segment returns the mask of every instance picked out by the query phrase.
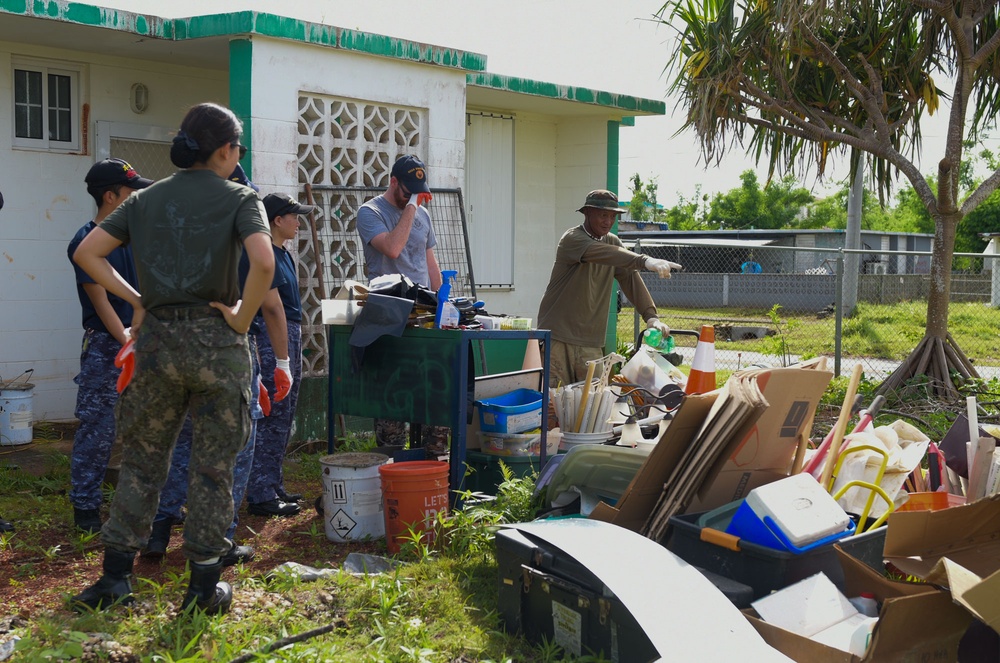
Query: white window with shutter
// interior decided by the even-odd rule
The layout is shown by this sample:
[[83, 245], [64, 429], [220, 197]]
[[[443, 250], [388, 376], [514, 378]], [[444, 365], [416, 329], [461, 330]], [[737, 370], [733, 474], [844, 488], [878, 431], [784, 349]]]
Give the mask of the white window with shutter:
[[468, 115], [466, 141], [465, 199], [472, 264], [477, 288], [509, 288], [513, 286], [514, 198], [514, 117], [482, 113]]
[[13, 132], [12, 143], [13, 147], [64, 152], [72, 152], [81, 150], [81, 123], [80, 116], [82, 75], [83, 65], [15, 57], [12, 61], [13, 103]]

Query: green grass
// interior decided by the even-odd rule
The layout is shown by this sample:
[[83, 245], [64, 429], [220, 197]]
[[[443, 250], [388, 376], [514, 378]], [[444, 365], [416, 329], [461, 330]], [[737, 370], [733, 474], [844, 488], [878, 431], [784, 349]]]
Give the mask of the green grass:
[[[662, 308], [658, 314], [667, 324], [679, 329], [698, 328], [698, 321], [726, 320], [715, 324], [739, 324], [738, 320], [756, 321], [770, 320], [765, 326], [774, 334], [763, 339], [732, 341], [717, 340], [717, 347], [728, 350], [780, 354], [782, 337], [789, 353], [806, 357], [833, 354], [835, 349], [835, 316], [820, 317], [815, 314], [790, 313], [780, 308], [775, 316], [765, 309], [680, 309]], [[842, 351], [844, 356], [900, 360], [909, 354], [923, 337], [926, 321], [926, 302], [908, 302], [886, 305], [863, 303], [858, 304], [853, 315], [844, 318], [842, 328]], [[1000, 366], [1000, 310], [981, 303], [952, 303], [949, 308], [949, 329], [959, 345], [975, 363]], [[618, 337], [631, 343], [633, 331], [633, 309], [623, 309], [618, 318]], [[678, 345], [690, 345], [693, 340], [678, 336]]]
[[[109, 660], [167, 663], [244, 660], [365, 662], [370, 661], [566, 661], [560, 649], [552, 644], [538, 646], [504, 632], [497, 610], [498, 579], [492, 538], [497, 524], [530, 520], [533, 515], [531, 496], [536, 475], [517, 479], [506, 467], [496, 500], [438, 517], [438, 545], [429, 546], [414, 532], [396, 557], [404, 563], [393, 572], [361, 578], [341, 571], [312, 583], [283, 574], [274, 577], [242, 567], [225, 576], [234, 585], [234, 608], [227, 616], [177, 615], [177, 606], [187, 584], [186, 572], [170, 572], [153, 580], [137, 572], [134, 606], [81, 615], [59, 608], [33, 611], [14, 623], [14, 632], [20, 639], [16, 661]], [[54, 460], [51, 471], [40, 477], [5, 469], [6, 485], [17, 490], [1, 497], [0, 509], [17, 524], [17, 532], [0, 538], [0, 552], [30, 553], [32, 560], [2, 588], [2, 593], [32, 591], [32, 580], [42, 576], [57, 580], [55, 595], [77, 591], [96, 578], [101, 547], [94, 537], [70, 542], [60, 550], [42, 550], [39, 537], [49, 528], [70, 531], [72, 518], [65, 495], [52, 486], [69, 484], [67, 463]], [[322, 540], [316, 549], [327, 552], [327, 559], [315, 559], [295, 537], [273, 558], [335, 569], [351, 547]], [[322, 454], [299, 453], [285, 459], [286, 485], [314, 484], [320, 475]], [[67, 573], [66, 558], [90, 563]], [[282, 638], [289, 639], [288, 647], [267, 651]], [[320, 532], [303, 532], [302, 536], [314, 541]], [[269, 545], [251, 538], [247, 543]]]

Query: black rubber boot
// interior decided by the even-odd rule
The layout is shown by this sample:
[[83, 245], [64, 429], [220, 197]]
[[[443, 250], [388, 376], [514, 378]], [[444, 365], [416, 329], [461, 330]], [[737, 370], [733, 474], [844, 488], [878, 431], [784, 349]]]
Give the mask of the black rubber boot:
[[170, 541], [171, 531], [175, 521], [173, 518], [167, 518], [162, 520], [154, 521], [149, 539], [145, 548], [141, 553], [142, 558], [155, 559], [161, 559], [165, 554]]
[[223, 564], [221, 560], [213, 564], [190, 563], [190, 580], [188, 590], [181, 607], [182, 612], [189, 610], [194, 606], [209, 615], [224, 614], [228, 612], [232, 601], [232, 589], [228, 582], [220, 581]]
[[115, 550], [111, 548], [106, 548], [103, 561], [103, 574], [97, 582], [79, 594], [71, 598], [71, 607], [79, 612], [83, 612], [87, 608], [97, 610], [106, 608], [116, 603], [126, 605], [133, 602], [132, 589], [130, 579], [133, 569], [134, 553], [127, 553]]
[[102, 527], [102, 523], [99, 509], [81, 509], [74, 507], [74, 523], [77, 528], [92, 534], [100, 531]]

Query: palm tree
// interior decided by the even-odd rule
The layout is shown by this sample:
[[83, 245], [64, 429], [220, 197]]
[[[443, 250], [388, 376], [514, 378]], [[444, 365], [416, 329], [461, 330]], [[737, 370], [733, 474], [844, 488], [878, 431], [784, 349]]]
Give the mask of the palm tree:
[[[732, 0], [673, 0], [662, 7], [655, 17], [679, 31], [677, 45], [670, 63], [671, 89], [686, 112], [685, 127], [695, 130], [707, 165], [718, 164], [730, 149], [745, 147], [759, 162], [767, 160], [770, 173], [803, 171], [814, 166], [822, 176], [831, 156], [849, 157], [852, 177], [862, 165], [872, 187], [884, 198], [900, 173], [911, 183], [935, 223], [925, 337], [897, 370], [881, 385], [883, 391], [900, 386], [913, 376], [927, 375], [938, 397], [956, 397], [955, 380], [979, 376], [948, 332], [948, 311], [956, 227], [962, 219], [1000, 185], [1000, 170], [994, 172], [962, 201], [959, 178], [965, 140], [976, 140], [982, 131], [993, 127], [1000, 104], [997, 82], [1000, 71], [997, 2], [941, 0], [860, 0], [827, 2], [810, 0], [750, 0], [739, 6]], [[942, 97], [948, 103], [949, 120], [945, 150], [938, 164], [937, 191], [932, 190], [914, 162], [921, 146], [920, 122], [924, 112], [934, 114]], [[950, 94], [936, 87], [933, 76], [954, 81]]]

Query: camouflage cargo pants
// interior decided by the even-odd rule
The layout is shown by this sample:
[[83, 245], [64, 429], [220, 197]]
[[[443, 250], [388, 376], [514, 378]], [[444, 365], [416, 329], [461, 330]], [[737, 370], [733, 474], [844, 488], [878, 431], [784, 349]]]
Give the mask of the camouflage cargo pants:
[[599, 347], [591, 347], [572, 345], [554, 339], [551, 344], [550, 359], [550, 370], [549, 387], [554, 388], [561, 386], [565, 386], [585, 380], [587, 375], [587, 362], [604, 357], [603, 349]]
[[188, 512], [184, 530], [184, 553], [191, 561], [201, 561], [221, 555], [230, 548], [225, 536], [233, 515], [233, 465], [238, 452], [246, 445], [250, 429], [251, 365], [246, 334], [236, 334], [213, 309], [198, 307], [170, 313], [150, 311], [136, 335], [136, 370], [130, 386], [120, 396], [116, 410], [117, 435], [124, 448], [119, 482], [108, 520], [102, 531], [102, 541], [109, 547], [124, 551], [139, 551], [148, 540], [161, 489], [167, 478], [172, 450], [188, 411], [193, 423], [187, 504]]

